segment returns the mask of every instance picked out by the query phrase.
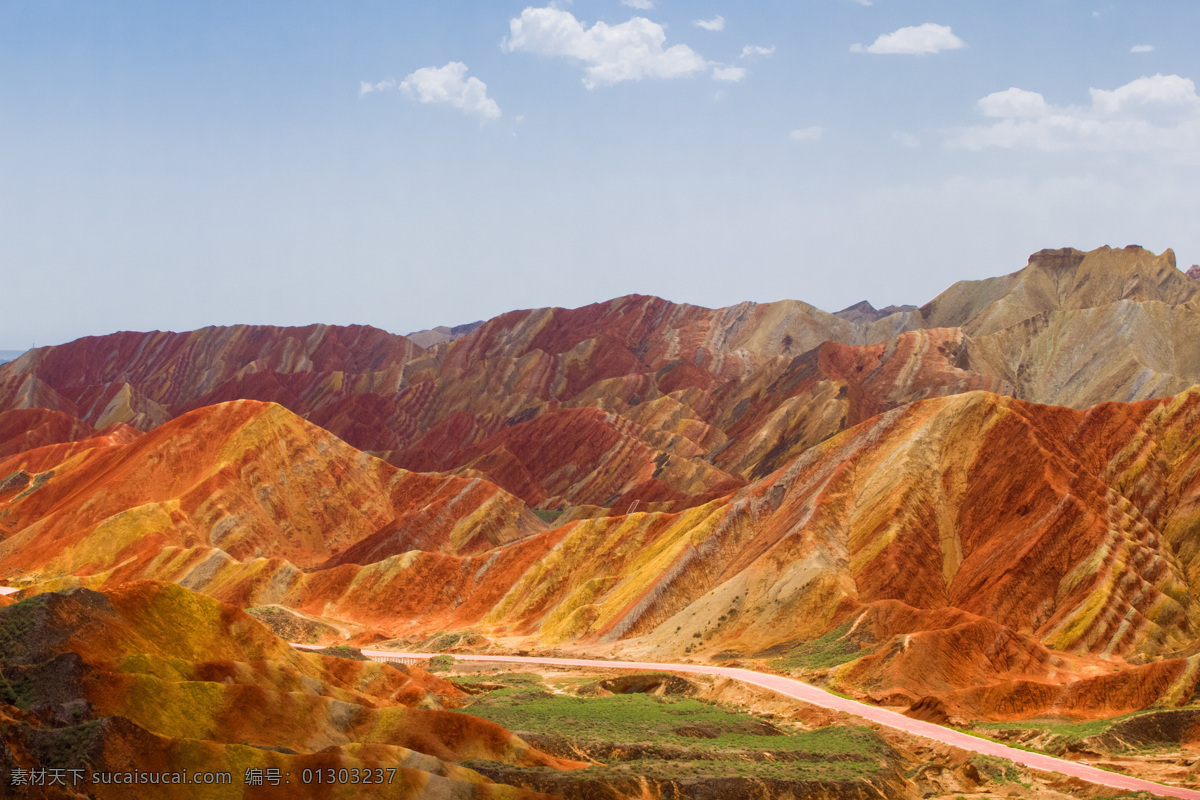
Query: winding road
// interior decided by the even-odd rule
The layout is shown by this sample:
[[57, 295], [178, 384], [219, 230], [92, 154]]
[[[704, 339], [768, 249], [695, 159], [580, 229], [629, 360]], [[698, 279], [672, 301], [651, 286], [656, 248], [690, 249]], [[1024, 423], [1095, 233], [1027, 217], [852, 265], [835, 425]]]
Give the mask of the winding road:
[[[1126, 791], [1144, 791], [1158, 796], [1200, 800], [1200, 791], [1168, 786], [1103, 770], [1084, 764], [1017, 749], [941, 726], [907, 717], [899, 713], [841, 697], [794, 679], [745, 669], [704, 665], [507, 656], [469, 655], [454, 654], [457, 661], [516, 663], [548, 666], [655, 671], [721, 676], [766, 689], [817, 706], [850, 714], [875, 723], [962, 749], [1011, 761], [1038, 770], [1058, 773], [1092, 783]], [[362, 649], [363, 655], [376, 660], [427, 659], [439, 654], [398, 652]], [[292, 643], [293, 648], [319, 651], [319, 646]], [[0, 594], [7, 595], [17, 590], [0, 586]]]
[[[1033, 769], [1058, 773], [1095, 784], [1128, 791], [1145, 791], [1159, 796], [1200, 800], [1200, 791], [1172, 787], [1103, 770], [1084, 764], [1010, 747], [938, 725], [909, 718], [899, 713], [841, 697], [793, 679], [744, 669], [703, 665], [505, 656], [467, 655], [453, 654], [457, 661], [520, 663], [552, 666], [655, 671], [723, 676], [766, 689], [817, 706], [847, 713], [878, 724], [966, 750], [1019, 763]], [[365, 649], [361, 653], [372, 659], [426, 659], [438, 654], [406, 653]], [[299, 649], [322, 649], [316, 646], [292, 644]]]

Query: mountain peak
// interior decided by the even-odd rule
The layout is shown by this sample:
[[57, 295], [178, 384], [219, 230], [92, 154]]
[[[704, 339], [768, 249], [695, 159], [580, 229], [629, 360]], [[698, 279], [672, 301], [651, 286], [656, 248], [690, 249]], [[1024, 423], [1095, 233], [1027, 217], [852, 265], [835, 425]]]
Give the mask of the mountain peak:
[[863, 300], [835, 313], [834, 316], [859, 324], [869, 324], [897, 313], [916, 311], [918, 307], [909, 305], [890, 305], [881, 309], [876, 309], [869, 301]]
[[467, 335], [482, 325], [484, 321], [479, 321], [453, 326], [438, 326], [430, 329], [413, 332], [405, 335], [406, 338], [423, 348], [429, 348]]
[[1087, 253], [1073, 248], [1068, 247], [1055, 249], [1047, 248], [1030, 255], [1028, 262], [1028, 267], [1038, 266], [1048, 270], [1070, 270], [1078, 267], [1086, 257]]

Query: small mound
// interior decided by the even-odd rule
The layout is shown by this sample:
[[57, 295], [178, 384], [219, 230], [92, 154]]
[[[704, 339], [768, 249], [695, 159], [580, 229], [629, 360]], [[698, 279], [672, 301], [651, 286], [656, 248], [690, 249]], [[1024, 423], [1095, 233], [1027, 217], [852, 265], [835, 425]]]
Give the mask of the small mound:
[[943, 701], [933, 696], [925, 696], [913, 704], [904, 712], [905, 716], [915, 719], [940, 725], [949, 725], [951, 721], [949, 711]]
[[785, 732], [777, 728], [764, 720], [758, 719], [743, 719], [734, 724], [717, 725], [705, 722], [698, 722], [682, 726], [674, 729], [673, 733], [684, 738], [705, 739], [715, 739], [725, 734], [731, 734], [772, 737], [785, 736]]
[[621, 676], [600, 681], [597, 687], [613, 694], [650, 694], [659, 696], [670, 695], [694, 695], [698, 687], [685, 679], [672, 675], [651, 673]]
[[356, 661], [371, 661], [359, 649], [342, 645], [333, 645], [316, 651], [318, 654]]
[[1089, 745], [1108, 751], [1119, 750], [1128, 747], [1141, 747], [1161, 745], [1188, 746], [1200, 746], [1200, 710], [1186, 709], [1143, 714], [1117, 724], [1105, 734], [1087, 739]]
[[711, 725], [697, 724], [676, 728], [673, 732], [677, 735], [685, 738], [704, 739], [714, 739], [719, 737], [721, 733], [719, 729]]
[[285, 641], [312, 644], [343, 639], [341, 632], [332, 625], [304, 616], [290, 609], [277, 605], [269, 605], [246, 609], [246, 613], [263, 623], [277, 636]]

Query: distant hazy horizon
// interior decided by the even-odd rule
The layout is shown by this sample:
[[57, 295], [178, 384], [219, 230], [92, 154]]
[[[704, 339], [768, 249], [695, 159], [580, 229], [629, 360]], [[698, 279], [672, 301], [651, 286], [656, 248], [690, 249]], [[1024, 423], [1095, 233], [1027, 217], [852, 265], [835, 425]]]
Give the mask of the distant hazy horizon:
[[[438, 321], [426, 328], [398, 329], [360, 320], [337, 322], [321, 319], [290, 323], [265, 322], [251, 319], [189, 327], [133, 329], [128, 327], [85, 333], [68, 339], [36, 343], [27, 348], [0, 350], [0, 364], [14, 360], [29, 350], [45, 346], [55, 346], [89, 336], [101, 336], [126, 331], [148, 332], [152, 330], [164, 330], [172, 332], [185, 332], [213, 326], [248, 325], [283, 327], [305, 327], [316, 324], [335, 325], [369, 325], [394, 334], [409, 336], [437, 328], [449, 329], [477, 322], [483, 322], [507, 312], [547, 307], [523, 305], [501, 309], [491, 316], [475, 320], [450, 320]], [[781, 297], [776, 300], [793, 300], [807, 303], [829, 313], [837, 313], [864, 302], [870, 303], [877, 309], [906, 306], [919, 307], [932, 300], [958, 281], [954, 280], [924, 298], [913, 298], [911, 302], [888, 299], [878, 301], [865, 296], [835, 308], [821, 306], [804, 297]], [[960, 280], [973, 280], [998, 277], [1015, 272], [1027, 265], [1023, 259], [1020, 264], [1009, 270]], [[720, 305], [710, 304], [705, 307], [714, 308], [735, 305], [741, 302], [773, 302], [769, 301], [748, 301], [743, 299]], [[636, 292], [628, 292], [622, 295], [601, 298], [591, 301], [602, 303]], [[1183, 273], [1187, 272], [1188, 264], [1181, 262], [1177, 254], [1176, 268]], [[564, 306], [571, 309], [588, 303]], [[670, 302], [679, 302], [670, 297], [663, 297]], [[1118, 245], [1109, 245], [1117, 249]]]

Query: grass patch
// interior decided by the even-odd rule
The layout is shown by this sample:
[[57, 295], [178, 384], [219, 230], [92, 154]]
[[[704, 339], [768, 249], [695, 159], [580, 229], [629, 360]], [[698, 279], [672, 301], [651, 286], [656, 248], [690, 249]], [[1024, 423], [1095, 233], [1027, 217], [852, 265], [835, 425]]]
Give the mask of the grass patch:
[[0, 702], [23, 709], [27, 709], [35, 699], [28, 681], [25, 677], [22, 670], [15, 670], [15, 679], [10, 681], [4, 670], [0, 668]]
[[54, 469], [34, 475], [32, 480], [28, 487], [23, 490], [18, 496], [13, 499], [13, 502], [23, 499], [44, 486], [55, 474]]
[[1105, 734], [1118, 724], [1133, 718], [1162, 711], [1160, 709], [1147, 709], [1107, 719], [1086, 721], [1074, 723], [1032, 723], [1027, 721], [1011, 723], [978, 722], [974, 726], [974, 732], [980, 735], [991, 737], [1000, 731], [1019, 731], [1023, 733], [1029, 732], [1059, 736], [1070, 742], [1076, 742], [1094, 736]]
[[80, 724], [58, 728], [41, 729], [30, 732], [30, 748], [40, 767], [50, 769], [85, 769], [91, 760], [90, 755], [101, 743], [104, 730], [102, 721], [90, 721]]
[[844, 638], [851, 628], [848, 622], [819, 638], [796, 646], [772, 663], [775, 668], [786, 671], [821, 669], [830, 669], [860, 658], [873, 652], [874, 648], [864, 648], [858, 642]]
[[[887, 752], [886, 745], [867, 727], [830, 726], [811, 731], [789, 732], [774, 737], [742, 732], [749, 726], [763, 722], [758, 717], [687, 697], [628, 694], [589, 698], [546, 693], [539, 678], [536, 683], [523, 676], [505, 689], [486, 694], [464, 711], [491, 720], [507, 728], [579, 741], [620, 744], [668, 744], [700, 751], [746, 750], [802, 752], [824, 757], [879, 758]], [[714, 738], [698, 739], [676, 734], [676, 730], [699, 726], [715, 732]]]
[[31, 476], [23, 470], [19, 470], [10, 474], [0, 481], [0, 493], [11, 491], [27, 486], [31, 479]]
[[[596, 784], [607, 787], [622, 786], [639, 792], [641, 779], [678, 782], [684, 787], [697, 784], [707, 779], [749, 778], [759, 781], [777, 781], [781, 786], [794, 787], [781, 790], [780, 796], [809, 796], [794, 789], [799, 784], [818, 782], [850, 782], [872, 777], [875, 773], [874, 761], [870, 766], [860, 762], [778, 760], [732, 755], [728, 757], [679, 758], [675, 759], [635, 758], [592, 765], [585, 770], [564, 774], [545, 768], [514, 767], [493, 762], [466, 761], [461, 764], [506, 783], [507, 776], [540, 773], [578, 785]], [[554, 791], [555, 784], [551, 783], [541, 789]], [[585, 788], [578, 794], [587, 797]], [[767, 787], [754, 787], [760, 791]], [[722, 788], [736, 789], [728, 785]]]
[[0, 609], [0, 663], [20, 663], [30, 655], [28, 649], [34, 630], [46, 616], [46, 607], [50, 600], [49, 595], [35, 595]]
[[1002, 785], [1019, 783], [1022, 776], [1020, 770], [1017, 765], [1004, 759], [983, 755], [974, 755], [969, 762], [984, 776], [991, 782]]
[[389, 641], [391, 645], [398, 645], [421, 652], [433, 654], [440, 653], [451, 654], [456, 649], [460, 652], [477, 652], [490, 649], [493, 643], [485, 637], [480, 635], [476, 632], [469, 631], [441, 632], [427, 636], [419, 641], [394, 639]]
[[485, 703], [489, 705], [498, 705], [521, 704], [533, 699], [553, 696], [544, 684], [540, 675], [529, 673], [497, 673], [495, 674], [457, 675], [453, 678], [455, 683], [470, 685], [474, 684], [503, 685], [501, 689], [492, 689], [487, 693]]
[[359, 649], [344, 645], [333, 645], [317, 651], [319, 654], [351, 660], [360, 661], [370, 661]]
[[[474, 697], [470, 705], [459, 711], [487, 719], [525, 736], [542, 749], [572, 759], [585, 754], [602, 763], [569, 775], [572, 781], [638, 788], [638, 780], [678, 781], [682, 786], [710, 780], [750, 779], [779, 782], [782, 794], [800, 796], [796, 784], [826, 781], [874, 780], [883, 770], [893, 770], [898, 756], [870, 727], [833, 725], [806, 731], [729, 706], [718, 705], [684, 695], [624, 694], [591, 697], [587, 692], [596, 678], [562, 680], [529, 673], [483, 673], [458, 677], [465, 682], [504, 686]], [[499, 779], [516, 768], [520, 773], [546, 772], [545, 784], [528, 783], [555, 794], [562, 786], [562, 772], [482, 763], [480, 771]], [[712, 784], [711, 791], [738, 791], [737, 784]], [[560, 689], [584, 694], [552, 694], [546, 680]]]
[[875, 770], [865, 770], [861, 762], [793, 761], [779, 761], [757, 760], [732, 757], [726, 758], [687, 760], [636, 759], [617, 763], [589, 767], [586, 778], [603, 782], [622, 777], [628, 778], [632, 775], [667, 781], [684, 781], [691, 779], [739, 777], [780, 781], [788, 784], [817, 781], [851, 781], [862, 778]]
[[437, 655], [430, 659], [426, 669], [430, 672], [438, 672], [447, 671], [455, 667], [456, 661], [452, 655], [442, 655]]
[[483, 673], [456, 675], [455, 680], [462, 683], [493, 683], [502, 684], [508, 687], [541, 687], [543, 683], [542, 677], [535, 673], [497, 673], [493, 674]]

